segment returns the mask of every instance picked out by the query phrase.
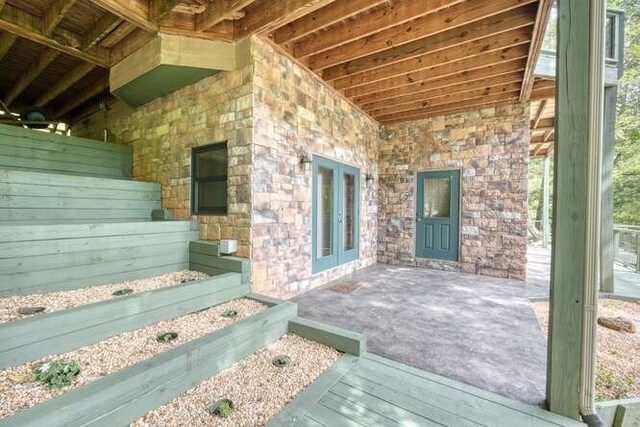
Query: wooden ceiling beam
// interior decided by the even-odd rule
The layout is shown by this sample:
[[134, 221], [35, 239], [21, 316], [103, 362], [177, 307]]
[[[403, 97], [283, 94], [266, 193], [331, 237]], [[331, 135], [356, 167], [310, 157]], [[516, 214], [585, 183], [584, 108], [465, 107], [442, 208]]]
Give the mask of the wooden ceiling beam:
[[305, 58], [312, 55], [317, 54], [374, 34], [405, 23], [418, 17], [433, 13], [459, 3], [465, 0], [435, 0], [427, 2], [411, 0], [397, 0], [390, 3], [388, 7], [384, 7], [362, 16], [352, 22], [343, 22], [329, 28], [321, 37], [317, 37], [313, 34], [296, 42], [292, 47], [293, 55], [298, 58]]
[[515, 96], [514, 91], [519, 93], [521, 85], [521, 81], [473, 90], [465, 92], [452, 94], [447, 94], [441, 97], [423, 100], [399, 105], [391, 104], [387, 107], [376, 110], [364, 110], [373, 117], [377, 117], [389, 114], [395, 114], [407, 111], [413, 111], [426, 108], [430, 108], [465, 101], [469, 99], [484, 97], [490, 97], [505, 94], [510, 94], [510, 96]]
[[146, 31], [155, 32], [158, 30], [158, 24], [150, 19], [150, 13], [149, 2], [146, 0], [89, 0], [95, 5], [129, 22]]
[[1, 61], [15, 42], [19, 36], [11, 33], [5, 32], [0, 35], [0, 61]]
[[138, 28], [129, 22], [125, 21], [118, 17], [120, 23], [113, 31], [104, 37], [100, 43], [100, 45], [106, 48], [111, 48], [120, 42], [132, 32]]
[[503, 62], [507, 62], [526, 57], [528, 50], [528, 46], [524, 45], [516, 46], [489, 53], [485, 55], [471, 57], [455, 62], [438, 65], [399, 76], [369, 84], [363, 85], [345, 90], [345, 95], [350, 98], [356, 98], [369, 94], [392, 89], [396, 89], [403, 86], [412, 86], [419, 82], [431, 80], [449, 75], [453, 75], [470, 70], [484, 67], [491, 64], [497, 64]]
[[[431, 53], [392, 64], [384, 67], [371, 69], [362, 73], [341, 78], [333, 82], [334, 87], [341, 90], [395, 77], [423, 69], [454, 62], [479, 55], [484, 56], [492, 52], [530, 42], [530, 27], [525, 27], [478, 40], [474, 40], [461, 45], [456, 45]], [[444, 38], [440, 41], [433, 41], [430, 45], [435, 47], [453, 42]]]
[[204, 32], [200, 32], [196, 31], [196, 21], [197, 15], [176, 12], [172, 12], [161, 22], [161, 30], [163, 33], [197, 38], [233, 41], [234, 37], [234, 30], [233, 21], [223, 21], [212, 28]]
[[539, 0], [538, 5], [535, 24], [533, 32], [533, 38], [529, 51], [527, 67], [525, 71], [525, 77], [520, 96], [520, 101], [525, 101], [529, 100], [535, 77], [535, 69], [543, 41], [549, 19], [551, 8], [552, 10], [553, 0]]
[[450, 114], [468, 111], [483, 108], [490, 108], [517, 102], [518, 98], [518, 93], [513, 93], [497, 95], [493, 97], [483, 97], [474, 99], [470, 99], [460, 102], [438, 106], [436, 107], [416, 110], [409, 112], [403, 112], [395, 114], [391, 114], [373, 118], [384, 124], [394, 123], [412, 120], [416, 120], [433, 116]]
[[0, 30], [6, 31], [67, 54], [99, 66], [106, 68], [110, 65], [108, 52], [104, 49], [97, 47], [84, 51], [80, 48], [82, 44], [82, 40], [81, 36], [66, 30], [60, 28], [56, 28], [50, 37], [43, 34], [41, 30], [42, 26], [42, 19], [7, 4], [3, 9], [0, 15]]
[[336, 2], [320, 9], [282, 27], [275, 30], [271, 37], [274, 42], [278, 44], [291, 43], [296, 41], [317, 31], [322, 28], [335, 24], [388, 1], [389, 0], [351, 0], [346, 2]]
[[136, 50], [143, 46], [155, 37], [155, 35], [138, 28], [134, 28], [134, 29], [129, 36], [125, 38], [111, 49], [111, 60], [114, 65], [128, 56]]
[[541, 88], [532, 90], [529, 99], [530, 101], [534, 101], [546, 99], [554, 99], [556, 94], [555, 87], [551, 87], [549, 88]]
[[[466, 75], [462, 74], [456, 76], [443, 78], [430, 82], [427, 90], [419, 91], [405, 95], [369, 102], [361, 103], [363, 110], [367, 111], [380, 109], [392, 105], [398, 105], [435, 98], [457, 93], [510, 83], [517, 82], [522, 80], [522, 70], [516, 70], [513, 72], [490, 76], [484, 79], [475, 80], [471, 79], [466, 79]], [[454, 84], [449, 84], [452, 80]]]
[[65, 91], [87, 74], [95, 68], [94, 64], [83, 62], [67, 73], [64, 78], [60, 80], [37, 99], [34, 104], [38, 107], [42, 107], [46, 105], [59, 95]]
[[310, 56], [307, 60], [309, 68], [316, 71], [364, 57], [443, 32], [454, 29], [459, 27], [522, 7], [524, 11], [520, 11], [515, 13], [526, 13], [526, 19], [534, 20], [535, 16], [534, 8], [525, 5], [537, 0], [486, 0], [472, 6], [468, 2], [457, 4], [429, 15], [420, 17], [404, 24], [380, 31], [365, 38], [356, 40], [324, 52]]
[[532, 121], [531, 125], [531, 129], [533, 129], [537, 128], [544, 113], [545, 108], [548, 101], [546, 99], [542, 99], [544, 100], [541, 100], [533, 120]]
[[536, 127], [532, 128], [532, 130], [537, 131], [544, 130], [553, 129], [555, 125], [555, 118], [551, 117], [552, 118], [548, 118], [539, 120], [538, 124]]
[[78, 93], [65, 103], [63, 107], [56, 109], [56, 118], [61, 118], [68, 114], [69, 112], [85, 103], [89, 100], [97, 96], [106, 91], [109, 87], [109, 80], [108, 76], [104, 76], [89, 87]]
[[242, 18], [245, 16], [242, 10], [254, 2], [256, 0], [220, 0], [211, 2], [204, 12], [196, 15], [196, 22], [195, 27], [196, 31], [205, 31], [226, 20], [237, 20]]
[[521, 83], [522, 79], [522, 71], [496, 76], [481, 80], [468, 82], [443, 88], [436, 87], [425, 91], [415, 93], [402, 97], [378, 101], [362, 106], [365, 111], [371, 113], [377, 112], [386, 108], [402, 106], [408, 104], [415, 104], [421, 102], [431, 102], [435, 100], [445, 98], [454, 95], [462, 94], [484, 90], [492, 93], [498, 87], [508, 85]]
[[333, 2], [335, 0], [259, 0], [252, 9], [252, 11], [243, 18], [234, 22], [234, 36], [237, 40], [253, 33], [257, 33], [268, 32], [292, 22]]
[[42, 33], [46, 36], [51, 36], [54, 30], [59, 23], [64, 17], [70, 8], [75, 4], [76, 0], [55, 0], [53, 4], [51, 5], [44, 18], [43, 21]]
[[158, 23], [168, 15], [169, 15], [174, 8], [182, 1], [180, 0], [150, 0], [150, 5], [149, 9], [150, 17], [149, 17], [152, 22]]
[[87, 50], [95, 46], [116, 29], [122, 22], [120, 18], [110, 13], [106, 12], [101, 16], [87, 32], [83, 38], [82, 45], [83, 50]]
[[26, 73], [22, 74], [18, 81], [14, 84], [6, 95], [4, 101], [7, 105], [11, 105], [17, 98], [58, 56], [59, 52], [48, 48], [45, 53], [41, 55], [29, 69]]
[[480, 68], [463, 70], [455, 74], [437, 78], [398, 88], [374, 93], [355, 98], [357, 102], [365, 107], [372, 103], [383, 103], [397, 98], [414, 100], [410, 97], [421, 96], [422, 92], [435, 90], [448, 91], [450, 87], [462, 84], [471, 84], [484, 79], [501, 78], [506, 74], [515, 73], [521, 76], [524, 69], [526, 60], [520, 59], [518, 60], [496, 64], [491, 64]]

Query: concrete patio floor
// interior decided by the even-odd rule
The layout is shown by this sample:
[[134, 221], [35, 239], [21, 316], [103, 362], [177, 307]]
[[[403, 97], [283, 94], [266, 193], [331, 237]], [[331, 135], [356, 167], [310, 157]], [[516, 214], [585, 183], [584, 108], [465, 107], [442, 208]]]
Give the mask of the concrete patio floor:
[[493, 392], [534, 405], [540, 404], [544, 398], [546, 359], [546, 341], [538, 326], [529, 298], [548, 296], [547, 285], [541, 281], [526, 283], [510, 280], [425, 269], [383, 265], [377, 264], [297, 297], [299, 315], [366, 334], [369, 352]]

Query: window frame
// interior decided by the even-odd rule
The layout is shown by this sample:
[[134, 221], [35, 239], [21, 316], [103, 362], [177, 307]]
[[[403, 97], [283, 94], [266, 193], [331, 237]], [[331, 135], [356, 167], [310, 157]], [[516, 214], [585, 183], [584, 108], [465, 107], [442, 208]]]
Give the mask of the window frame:
[[[200, 146], [193, 147], [191, 153], [191, 215], [226, 216], [228, 213], [228, 169], [229, 165], [228, 146], [227, 140]], [[212, 175], [201, 177], [198, 176], [198, 163], [197, 161], [198, 155], [212, 151], [220, 151], [223, 150], [227, 153], [227, 172], [223, 175]], [[209, 183], [212, 182], [225, 182], [227, 190], [224, 202], [224, 207], [216, 208], [203, 208], [199, 206], [198, 188], [201, 183]]]

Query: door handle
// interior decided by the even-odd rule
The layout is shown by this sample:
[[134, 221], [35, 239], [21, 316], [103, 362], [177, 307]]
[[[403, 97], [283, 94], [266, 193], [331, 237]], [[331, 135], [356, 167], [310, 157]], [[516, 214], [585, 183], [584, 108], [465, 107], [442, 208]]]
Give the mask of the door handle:
[[415, 217], [416, 222], [420, 222], [421, 220], [421, 215], [416, 215], [416, 219]]

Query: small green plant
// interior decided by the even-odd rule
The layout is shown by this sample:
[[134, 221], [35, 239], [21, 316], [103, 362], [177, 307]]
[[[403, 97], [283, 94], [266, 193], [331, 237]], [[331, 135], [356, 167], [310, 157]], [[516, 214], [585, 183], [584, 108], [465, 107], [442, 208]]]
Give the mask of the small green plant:
[[169, 342], [177, 338], [178, 334], [175, 332], [167, 332], [160, 334], [155, 339], [159, 342]]
[[125, 288], [114, 291], [112, 294], [114, 296], [124, 296], [132, 294], [134, 292], [133, 289], [128, 288]]
[[224, 317], [229, 318], [235, 318], [238, 314], [237, 310], [233, 309], [229, 309], [222, 313], [223, 318]]
[[277, 355], [272, 361], [273, 365], [277, 367], [282, 367], [280, 368], [287, 366], [291, 361], [290, 357], [286, 355]]
[[42, 382], [55, 389], [63, 388], [70, 385], [79, 374], [81, 369], [80, 365], [75, 361], [55, 361], [40, 366], [34, 370], [35, 380]]
[[47, 309], [44, 307], [39, 307], [35, 306], [33, 307], [20, 307], [17, 312], [21, 315], [31, 315], [43, 312]]
[[222, 399], [209, 406], [208, 410], [211, 415], [215, 415], [223, 418], [227, 418], [232, 415], [234, 411], [234, 407], [233, 402], [229, 399]]

